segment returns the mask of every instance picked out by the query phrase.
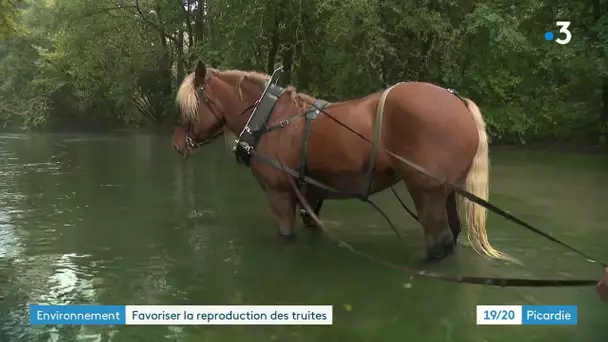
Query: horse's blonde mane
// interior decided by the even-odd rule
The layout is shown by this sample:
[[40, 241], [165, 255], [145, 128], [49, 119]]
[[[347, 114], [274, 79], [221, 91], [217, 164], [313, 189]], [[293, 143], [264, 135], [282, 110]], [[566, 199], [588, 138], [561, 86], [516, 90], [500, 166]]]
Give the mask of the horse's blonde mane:
[[[195, 73], [193, 72], [184, 78], [177, 93], [176, 101], [179, 106], [182, 118], [191, 122], [198, 122], [198, 117], [199, 101], [194, 84]], [[208, 77], [212, 74], [219, 76], [224, 79], [232, 79], [236, 85], [240, 98], [243, 98], [241, 89], [243, 81], [248, 80], [258, 84], [264, 86], [266, 81], [270, 79], [269, 75], [262, 73], [253, 71], [231, 70], [220, 71], [209, 68], [207, 73]], [[292, 103], [296, 104], [300, 108], [306, 108], [315, 101], [315, 98], [305, 94], [297, 92], [295, 87], [291, 86], [286, 86], [286, 93], [290, 94]]]
[[188, 121], [194, 122], [198, 122], [198, 111], [199, 103], [197, 94], [194, 85], [194, 81], [195, 73], [193, 72], [184, 78], [181, 84], [176, 97], [176, 101], [180, 109], [180, 114], [182, 118]]
[[[297, 92], [295, 87], [290, 85], [285, 88], [286, 92], [290, 94], [292, 103], [297, 105], [302, 108], [306, 108], [315, 101], [315, 98], [306, 94], [300, 93]], [[246, 79], [263, 86], [265, 85], [265, 82], [271, 78], [268, 74], [252, 71], [249, 72], [234, 70], [227, 72], [236, 72], [241, 73], [241, 78], [238, 84], [239, 91], [242, 82]]]

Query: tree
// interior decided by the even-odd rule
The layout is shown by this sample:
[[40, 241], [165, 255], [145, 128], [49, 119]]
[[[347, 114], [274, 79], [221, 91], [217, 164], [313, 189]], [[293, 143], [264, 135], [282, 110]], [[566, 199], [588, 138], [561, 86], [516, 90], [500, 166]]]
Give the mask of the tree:
[[21, 1], [19, 0], [0, 0], [0, 39], [6, 36], [12, 35], [17, 33], [17, 26], [15, 22], [16, 17], [18, 13], [18, 7]]
[[[608, 1], [521, 0], [515, 7], [511, 1], [497, 0], [430, 1], [426, 0], [183, 0], [69, 0], [59, 1], [27, 0], [9, 14], [12, 21], [28, 31], [0, 42], [0, 123], [28, 127], [135, 125], [161, 125], [176, 118], [173, 98], [179, 84], [199, 57], [211, 66], [271, 72], [280, 64], [285, 68], [282, 82], [296, 85], [299, 90], [333, 101], [369, 94], [400, 81], [421, 80], [456, 89], [482, 106], [493, 141], [520, 144], [531, 142], [560, 142], [590, 144], [605, 141], [608, 131]], [[570, 26], [572, 40], [567, 46], [545, 41], [544, 31], [556, 30], [555, 21], [575, 19]]]

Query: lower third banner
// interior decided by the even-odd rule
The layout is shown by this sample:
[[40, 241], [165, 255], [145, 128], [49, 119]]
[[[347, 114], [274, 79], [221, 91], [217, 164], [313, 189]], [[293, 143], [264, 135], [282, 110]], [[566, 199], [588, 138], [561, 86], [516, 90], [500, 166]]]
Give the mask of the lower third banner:
[[30, 305], [30, 325], [52, 325], [56, 324], [67, 325], [333, 325], [333, 307], [329, 305], [298, 306], [282, 305], [234, 306], [220, 306], [134, 305]]

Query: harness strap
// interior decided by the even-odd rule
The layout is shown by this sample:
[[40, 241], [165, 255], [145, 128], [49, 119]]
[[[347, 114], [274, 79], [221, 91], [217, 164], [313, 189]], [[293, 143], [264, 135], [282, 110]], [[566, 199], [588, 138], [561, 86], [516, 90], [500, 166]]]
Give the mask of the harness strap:
[[[283, 165], [276, 160], [256, 150], [251, 150], [251, 154], [269, 163], [277, 168], [282, 170], [295, 178], [299, 178], [299, 172], [289, 167]], [[303, 176], [304, 181], [317, 187], [324, 190], [329, 191], [340, 194], [359, 198], [361, 196], [356, 193], [347, 191], [339, 190], [327, 185], [320, 182], [306, 175]]]
[[[527, 229], [536, 234], [544, 237], [551, 241], [560, 245], [579, 255], [585, 257], [590, 262], [599, 264], [603, 267], [607, 267], [606, 263], [600, 262], [587, 254], [555, 238], [548, 234], [543, 232], [522, 220], [507, 212], [493, 205], [487, 201], [480, 198], [450, 182], [445, 179], [432, 174], [424, 168], [390, 151], [385, 148], [384, 151], [411, 168], [431, 178], [450, 188], [457, 193], [475, 203], [484, 207], [490, 211], [495, 213], [510, 221], [515, 223]], [[323, 110], [321, 108], [320, 111], [335, 122], [366, 141], [371, 142], [367, 137], [349, 127], [334, 117]]]
[[[382, 215], [389, 224], [391, 228], [395, 233], [397, 237], [401, 240], [401, 236], [393, 223], [387, 215], [374, 203], [371, 200], [361, 197], [361, 195], [354, 192], [339, 190], [318, 181], [304, 174], [302, 177], [305, 183], [311, 184], [321, 189], [343, 195], [358, 198], [367, 203], [368, 203]], [[251, 150], [251, 154], [258, 157], [290, 175], [291, 176], [297, 179], [300, 177], [300, 173], [289, 167], [283, 165], [277, 160], [255, 150]]]
[[268, 127], [266, 133], [271, 132], [275, 130], [283, 128], [287, 126], [297, 120], [307, 115], [308, 111], [307, 111], [300, 113], [288, 119], [283, 120], [277, 124]]
[[459, 93], [457, 90], [451, 88], [447, 88], [446, 90], [457, 97], [464, 103], [466, 103], [464, 99]]
[[[300, 185], [300, 190], [304, 193], [306, 193], [306, 187], [307, 183], [305, 179], [307, 171], [307, 162], [308, 140], [312, 122], [320, 113], [319, 109], [312, 108], [305, 112], [305, 128], [302, 143], [301, 151], [299, 172], [298, 181]], [[315, 100], [314, 105], [318, 108], [323, 109], [330, 104], [328, 101], [322, 100]]]
[[[500, 286], [584, 286], [595, 285], [597, 281], [588, 279], [578, 280], [570, 280], [502, 278], [460, 277], [446, 276], [424, 271], [420, 271], [376, 260], [367, 254], [359, 252], [346, 243], [337, 241], [355, 253], [388, 266], [410, 272], [414, 272], [421, 276], [460, 283]], [[565, 247], [576, 253], [585, 257], [591, 262], [598, 263], [606, 267], [604, 263], [599, 262], [581, 251], [541, 231], [510, 214], [498, 208], [486, 201], [464, 190], [442, 178], [433, 175], [427, 170], [384, 148], [383, 150], [395, 158], [417, 171], [439, 181], [459, 194], [497, 214], [528, 229], [533, 232]], [[279, 161], [272, 158], [251, 148], [248, 153], [262, 159], [293, 177], [302, 179], [306, 182], [325, 190], [358, 198], [371, 204], [388, 220], [392, 228], [396, 230], [386, 215], [367, 198], [363, 198], [358, 194], [333, 188], [311, 178], [304, 173], [300, 173], [289, 167], [282, 165]], [[348, 130], [374, 145], [376, 145], [380, 131], [379, 127], [382, 122], [381, 118], [383, 107], [389, 88], [383, 95], [382, 108], [377, 115], [376, 133], [373, 142], [326, 112], [315, 103], [311, 104], [316, 110], [315, 116], [322, 113]], [[306, 112], [266, 129], [268, 131], [284, 127], [291, 122], [307, 113]], [[374, 166], [378, 147], [372, 149], [373, 164]], [[448, 88], [448, 91], [463, 100], [456, 91]]]
[[267, 133], [266, 125], [270, 118], [279, 98], [285, 93], [286, 89], [274, 84], [270, 81], [267, 81], [265, 91], [261, 97], [239, 137], [237, 145], [234, 148], [235, 155], [237, 162], [250, 167], [251, 150], [253, 150], [259, 141], [263, 134]]
[[404, 82], [399, 82], [390, 87], [384, 91], [380, 99], [377, 109], [376, 117], [374, 134], [372, 144], [370, 159], [367, 172], [365, 178], [364, 187], [362, 191], [362, 198], [366, 199], [369, 197], [373, 175], [376, 167], [376, 163], [379, 146], [378, 145], [382, 130], [383, 120], [383, 112], [386, 99], [391, 90], [396, 86]]
[[[340, 245], [348, 249], [352, 252], [358, 255], [388, 267], [414, 274], [423, 277], [436, 279], [449, 282], [506, 287], [566, 287], [591, 286], [596, 284], [598, 280], [588, 279], [533, 279], [511, 278], [496, 278], [474, 277], [444, 275], [423, 270], [418, 270], [411, 268], [376, 259], [371, 256], [356, 249], [347, 243], [336, 238], [334, 238]], [[293, 177], [298, 178], [298, 172], [291, 168], [283, 165], [276, 160], [256, 150], [252, 150], [251, 153]], [[341, 194], [346, 194], [355, 197], [360, 197], [356, 194], [336, 189], [315, 180], [305, 175], [305, 180], [309, 183], [322, 189], [335, 192]]]

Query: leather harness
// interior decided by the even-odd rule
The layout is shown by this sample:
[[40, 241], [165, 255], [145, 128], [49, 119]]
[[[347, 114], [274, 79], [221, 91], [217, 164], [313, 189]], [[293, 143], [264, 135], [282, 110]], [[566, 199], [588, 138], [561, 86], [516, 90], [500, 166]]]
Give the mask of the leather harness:
[[[319, 188], [332, 192], [359, 198], [364, 201], [369, 203], [380, 212], [399, 236], [390, 219], [368, 198], [376, 162], [379, 141], [382, 125], [384, 103], [389, 92], [396, 84], [384, 91], [378, 106], [374, 131], [374, 136], [372, 140], [353, 130], [328, 113], [323, 109], [332, 104], [323, 100], [316, 100], [309, 109], [297, 115], [270, 127], [266, 127], [279, 98], [285, 93], [286, 89], [276, 85], [275, 75], [281, 69], [277, 69], [270, 80], [266, 82], [266, 89], [256, 104], [255, 108], [243, 130], [239, 136], [233, 149], [238, 163], [249, 166], [252, 154], [258, 157], [299, 180], [301, 190], [303, 194], [307, 184], [311, 184]], [[307, 176], [307, 147], [311, 123], [321, 112], [325, 115], [358, 136], [372, 144], [369, 166], [365, 176], [364, 189], [360, 194], [336, 189]], [[278, 161], [265, 154], [255, 150], [256, 145], [264, 134], [284, 127], [303, 116], [306, 120], [301, 150], [301, 161], [298, 171], [283, 165]], [[598, 280], [588, 279], [532, 279], [447, 276], [430, 272], [417, 270], [383, 262], [386, 266], [410, 272], [415, 272], [421, 276], [459, 283], [463, 283], [500, 286], [584, 286], [595, 285]], [[460, 195], [481, 206], [551, 241], [561, 245], [592, 262], [606, 267], [605, 263], [600, 262], [583, 252], [541, 231], [511, 214], [443, 179], [431, 174], [427, 170], [388, 150], [384, 149], [388, 154], [417, 171], [439, 181]], [[342, 245], [350, 249], [354, 252], [373, 261], [378, 261], [370, 256], [355, 250], [349, 245], [341, 241]], [[455, 89], [445, 89], [466, 104], [464, 100]], [[415, 215], [409, 211], [417, 219]]]

